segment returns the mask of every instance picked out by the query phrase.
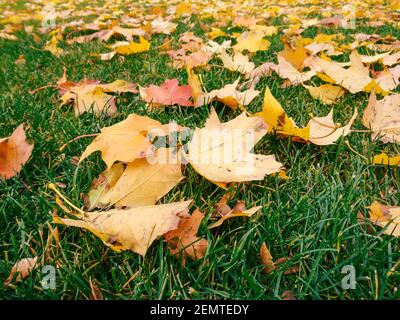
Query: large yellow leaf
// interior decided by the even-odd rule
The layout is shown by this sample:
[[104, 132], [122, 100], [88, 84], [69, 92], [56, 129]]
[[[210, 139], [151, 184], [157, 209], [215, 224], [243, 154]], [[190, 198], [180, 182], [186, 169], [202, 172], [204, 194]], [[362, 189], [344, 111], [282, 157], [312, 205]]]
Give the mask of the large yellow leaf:
[[373, 81], [369, 74], [369, 70], [364, 66], [360, 56], [356, 51], [353, 51], [350, 56], [350, 60], [351, 64], [347, 70], [338, 63], [333, 61], [329, 61], [315, 57], [312, 63], [313, 69], [326, 75], [336, 83], [346, 89], [350, 92], [354, 94], [363, 91], [368, 91], [369, 85]]
[[244, 31], [237, 39], [237, 44], [233, 46], [233, 50], [241, 52], [245, 50], [246, 50], [252, 53], [254, 52], [266, 50], [269, 48], [270, 44], [269, 40], [263, 39], [265, 35], [261, 32], [253, 31]]
[[152, 152], [150, 141], [146, 138], [146, 134], [150, 131], [155, 133], [155, 135], [163, 135], [167, 134], [167, 126], [164, 126], [159, 122], [148, 117], [131, 114], [128, 118], [112, 126], [101, 129], [101, 132], [85, 150], [81, 156], [79, 161], [81, 162], [91, 154], [96, 151], [101, 151], [102, 157], [108, 168], [110, 168], [115, 161], [130, 162], [138, 158], [143, 158], [147, 155]]
[[173, 153], [173, 149], [168, 149], [163, 148], [156, 150], [155, 155], [149, 158], [141, 159], [137, 159], [127, 165], [124, 171], [120, 163], [114, 164], [110, 169], [105, 171], [95, 182], [88, 195], [90, 204], [89, 211], [96, 207], [101, 207], [115, 205], [119, 207], [125, 206], [130, 207], [153, 205], [179, 183], [183, 178], [181, 171], [181, 164], [179, 160], [178, 155]]
[[225, 123], [221, 123], [214, 109], [212, 109], [210, 116], [206, 123], [204, 128], [196, 128], [193, 135], [192, 139], [188, 145], [187, 159], [196, 171], [210, 181], [219, 183], [240, 182], [264, 179], [265, 175], [278, 172], [282, 168], [282, 164], [276, 161], [274, 155], [264, 155], [249, 153], [254, 146], [267, 132], [265, 124], [261, 118], [255, 117], [247, 117], [245, 112], [234, 119]]
[[382, 142], [387, 143], [391, 142], [394, 143], [400, 143], [400, 94], [389, 95], [381, 100], [377, 100], [375, 92], [371, 92], [368, 105], [364, 112], [362, 120], [364, 126], [371, 129], [373, 139], [379, 138]]
[[333, 110], [332, 108], [328, 115], [324, 117], [315, 117], [310, 120], [308, 125], [310, 128], [310, 134], [309, 141], [317, 145], [328, 145], [332, 144], [336, 141], [342, 136], [346, 136], [350, 133], [350, 129], [358, 114], [357, 108], [353, 115], [348, 124], [342, 127], [338, 127], [333, 120]]
[[71, 219], [54, 216], [54, 222], [89, 230], [102, 240], [104, 244], [110, 247], [117, 252], [124, 250], [130, 250], [144, 256], [154, 240], [166, 233], [177, 228], [182, 217], [187, 216], [188, 211], [188, 207], [192, 200], [188, 201], [126, 209], [113, 209], [106, 211], [102, 211], [86, 212], [81, 219]]

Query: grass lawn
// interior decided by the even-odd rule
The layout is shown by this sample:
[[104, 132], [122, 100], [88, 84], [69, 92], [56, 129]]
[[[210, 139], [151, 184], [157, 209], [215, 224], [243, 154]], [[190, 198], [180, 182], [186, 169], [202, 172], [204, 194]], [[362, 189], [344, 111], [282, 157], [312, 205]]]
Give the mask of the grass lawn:
[[[357, 221], [358, 212], [367, 212], [367, 207], [375, 200], [383, 199], [386, 204], [399, 205], [399, 168], [369, 165], [362, 156], [368, 158], [382, 151], [399, 154], [400, 146], [372, 140], [369, 132], [354, 132], [332, 145], [323, 147], [301, 143], [269, 134], [254, 148], [257, 153], [276, 155], [277, 161], [283, 162], [289, 181], [272, 175], [263, 180], [241, 184], [235, 194], [235, 199], [245, 201], [248, 206], [263, 205], [262, 210], [251, 218], [231, 219], [219, 228], [208, 230], [212, 208], [225, 192], [198, 174], [189, 166], [182, 168], [186, 179], [163, 198], [161, 203], [191, 199], [206, 216], [198, 233], [208, 240], [209, 246], [205, 258], [197, 261], [188, 260], [185, 267], [167, 251], [162, 238], [154, 242], [144, 259], [131, 252], [114, 253], [92, 234], [78, 229], [58, 226], [60, 240], [59, 247], [52, 243], [52, 255], [46, 263], [57, 267], [55, 290], [43, 290], [40, 284], [42, 274], [39, 268], [23, 281], [7, 288], [0, 281], [0, 299], [88, 299], [91, 292], [89, 280], [95, 281], [106, 299], [280, 299], [285, 291], [291, 291], [297, 299], [399, 299], [399, 271], [387, 274], [400, 258], [398, 239], [383, 234], [381, 228]], [[42, 259], [50, 226], [54, 227], [50, 213], [57, 208], [54, 193], [46, 187], [49, 182], [63, 184], [62, 192], [78, 206], [84, 205], [80, 194], [88, 192], [91, 181], [106, 168], [99, 154], [92, 155], [79, 166], [73, 160], [83, 152], [92, 138], [78, 140], [59, 151], [63, 144], [79, 135], [97, 133], [102, 128], [119, 122], [132, 113], [148, 116], [163, 123], [173, 120], [192, 128], [203, 126], [213, 105], [224, 122], [241, 114], [216, 101], [197, 109], [177, 106], [149, 111], [137, 94], [119, 94], [116, 101], [118, 112], [111, 118], [95, 116], [89, 113], [75, 118], [71, 106], [60, 107], [56, 88], [46, 88], [31, 95], [30, 90], [56, 83], [66, 66], [69, 80], [96, 79], [106, 83], [119, 79], [136, 82], [143, 86], [163, 83], [165, 79], [178, 78], [180, 84], [187, 84], [187, 72], [172, 68], [169, 56], [156, 49], [104, 62], [90, 54], [104, 52], [104, 45], [95, 41], [82, 44], [63, 45], [66, 54], [59, 58], [42, 49], [48, 36], [44, 34], [38, 43], [26, 31], [17, 31], [18, 41], [0, 39], [0, 137], [8, 137], [19, 124], [24, 123], [29, 140], [35, 144], [31, 158], [18, 176], [8, 180], [0, 180], [0, 278], [6, 279], [13, 264], [20, 259], [37, 255]], [[300, 125], [306, 125], [311, 114], [324, 116], [331, 108], [312, 98], [303, 86], [280, 87], [283, 81], [274, 73], [269, 77], [262, 78], [255, 89], [263, 91], [267, 85], [291, 117]], [[351, 94], [347, 92], [334, 107], [335, 122], [347, 123], [356, 107], [362, 115], [368, 101], [369, 93]], [[239, 74], [222, 68], [199, 69], [205, 87], [209, 90], [220, 88], [236, 80]], [[400, 30], [391, 26], [377, 27], [360, 26], [356, 29], [324, 28], [318, 31], [328, 34], [337, 33], [348, 35], [360, 32], [399, 37]], [[259, 258], [259, 248], [264, 241], [275, 259], [286, 257], [291, 258], [272, 273], [265, 274]], [[257, 52], [251, 59], [257, 66], [267, 61], [276, 61], [276, 53], [284, 47], [278, 34], [267, 38], [272, 42], [268, 50]], [[342, 289], [342, 268], [347, 265], [355, 266], [357, 282], [356, 289]], [[262, 110], [262, 93], [246, 108], [252, 113]], [[193, 30], [200, 38], [205, 36], [195, 15], [189, 22], [196, 24]], [[152, 49], [162, 44], [166, 35], [153, 35], [151, 41]], [[313, 38], [318, 32], [317, 27], [308, 27], [301, 36]], [[181, 22], [173, 35], [174, 42], [186, 29], [187, 25]], [[25, 56], [26, 64], [18, 65], [13, 62], [21, 55]], [[354, 125], [355, 129], [365, 130], [359, 116]], [[294, 266], [299, 266], [296, 273], [284, 274]], [[209, 64], [222, 64], [215, 57]]]

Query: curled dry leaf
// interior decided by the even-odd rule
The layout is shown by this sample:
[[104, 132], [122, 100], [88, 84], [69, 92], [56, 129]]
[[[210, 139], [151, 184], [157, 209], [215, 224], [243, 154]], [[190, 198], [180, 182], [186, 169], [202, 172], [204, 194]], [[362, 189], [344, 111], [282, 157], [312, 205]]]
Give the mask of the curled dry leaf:
[[291, 85], [298, 85], [304, 82], [310, 80], [315, 74], [316, 76], [316, 72], [315, 70], [311, 70], [304, 72], [300, 72], [292, 65], [282, 57], [283, 56], [278, 55], [278, 65], [272, 66], [272, 68], [281, 78], [286, 79], [290, 82]]
[[90, 279], [89, 281], [91, 292], [90, 300], [104, 300], [103, 295], [101, 291], [94, 281], [93, 281]]
[[276, 269], [275, 268], [275, 267], [273, 258], [268, 248], [265, 243], [264, 241], [260, 248], [260, 257], [261, 261], [264, 266], [264, 271], [265, 273], [269, 273]]
[[350, 129], [358, 114], [357, 108], [353, 115], [348, 124], [342, 127], [338, 127], [333, 120], [333, 110], [332, 108], [328, 115], [324, 117], [314, 117], [309, 121], [310, 133], [309, 141], [317, 145], [328, 145], [332, 144], [336, 141], [342, 136], [346, 136], [350, 133]]
[[139, 87], [140, 95], [143, 100], [148, 103], [153, 107], [166, 106], [174, 105], [175, 104], [183, 106], [193, 106], [193, 102], [189, 100], [192, 96], [192, 90], [190, 85], [179, 86], [177, 79], [169, 79], [164, 82], [161, 86], [150, 85], [149, 87]]
[[255, 87], [258, 83], [262, 77], [270, 76], [273, 70], [276, 70], [276, 66], [275, 64], [270, 62], [266, 62], [253, 70], [250, 74], [246, 75], [249, 80], [244, 83], [240, 85], [240, 88], [255, 88]]
[[383, 228], [384, 228], [383, 233], [397, 237], [400, 237], [400, 207], [396, 206], [389, 206], [381, 204], [375, 200], [369, 208], [370, 213], [369, 220], [374, 224], [376, 224]]
[[305, 49], [303, 44], [302, 44], [299, 40], [294, 48], [288, 43], [285, 43], [284, 50], [279, 53], [279, 57], [280, 56], [293, 66], [293, 67], [299, 71], [302, 71], [304, 67], [304, 61], [308, 56], [307, 52]]
[[174, 187], [184, 178], [181, 172], [181, 165], [178, 155], [174, 153], [173, 149], [160, 148], [156, 150], [154, 155], [146, 159], [137, 159], [127, 165], [125, 170], [120, 162], [115, 164], [109, 169], [103, 172], [97, 180], [96, 178], [88, 194], [89, 204], [89, 210], [96, 208], [101, 208], [114, 205], [118, 207], [135, 207], [140, 206], [153, 205]]
[[250, 151], [254, 146], [267, 132], [265, 124], [261, 118], [255, 117], [249, 117], [244, 113], [232, 120], [222, 124], [213, 108], [204, 128], [196, 128], [193, 135], [192, 139], [188, 144], [188, 151], [186, 157], [195, 170], [210, 181], [224, 184], [231, 182], [241, 182], [255, 180], [262, 180], [268, 174], [276, 173], [282, 168], [282, 164], [276, 161], [274, 155], [262, 155], [250, 153]]
[[79, 219], [75, 219], [61, 218], [55, 215], [52, 217], [55, 223], [86, 229], [101, 239], [105, 245], [118, 252], [125, 250], [129, 250], [139, 254], [145, 256], [147, 250], [155, 239], [168, 232], [177, 228], [182, 217], [187, 216], [188, 211], [188, 207], [192, 200], [183, 202], [179, 202], [149, 206], [138, 207], [127, 209], [113, 209], [106, 211], [101, 211], [85, 212], [83, 216]]
[[182, 218], [177, 229], [170, 231], [163, 236], [168, 245], [171, 254], [177, 255], [182, 253], [183, 263], [184, 265], [186, 256], [189, 256], [193, 260], [195, 260], [203, 258], [206, 252], [208, 247], [208, 241], [204, 238], [199, 238], [197, 235], [199, 227], [203, 218], [204, 218], [204, 214], [197, 209], [192, 213], [192, 215]]
[[85, 80], [77, 82], [68, 81], [66, 77], [66, 71], [64, 68], [64, 74], [57, 82], [57, 86], [60, 92], [62, 105], [64, 105], [73, 100], [75, 115], [78, 116], [86, 112], [91, 112], [99, 116], [104, 113], [110, 116], [116, 112], [115, 97], [106, 93], [110, 92], [119, 93], [124, 93], [128, 92], [133, 93], [137, 93], [137, 84], [128, 82], [123, 80], [115, 80], [114, 82], [107, 84], [101, 84], [100, 81], [94, 80]]
[[279, 134], [287, 136], [292, 136], [301, 140], [308, 141], [310, 134], [310, 127], [308, 126], [304, 128], [298, 128], [293, 119], [289, 118], [283, 108], [280, 104], [274, 97], [268, 87], [266, 87], [264, 96], [263, 109], [262, 111], [256, 114], [256, 116], [261, 117], [268, 125], [268, 131], [271, 132], [275, 131]]
[[243, 206], [241, 202], [238, 203], [242, 205], [236, 206], [232, 209], [232, 210], [221, 216], [219, 220], [209, 226], [209, 229], [215, 228], [220, 226], [228, 219], [236, 217], [250, 217], [260, 210], [263, 206], [257, 206], [249, 209], [245, 209], [244, 204]]
[[21, 260], [14, 264], [11, 271], [9, 277], [3, 282], [6, 287], [10, 285], [10, 284], [14, 278], [14, 277], [17, 273], [17, 276], [15, 280], [15, 282], [19, 282], [23, 279], [27, 277], [37, 266], [37, 261], [38, 257], [37, 256], [33, 258], [25, 258]]
[[[155, 136], [161, 136], [169, 134], [169, 129], [168, 125], [163, 125], [159, 122], [148, 117], [131, 114], [128, 118], [112, 126], [101, 129], [101, 132], [85, 150], [81, 156], [79, 161], [81, 162], [91, 154], [96, 151], [101, 151], [102, 158], [109, 169], [115, 161], [130, 162], [138, 158], [143, 158], [152, 152], [152, 145], [148, 138], [152, 134]], [[178, 131], [182, 128], [175, 126], [175, 130]]]
[[13, 177], [21, 171], [22, 167], [28, 160], [31, 155], [33, 148], [33, 144], [30, 144], [27, 142], [25, 132], [21, 123], [15, 130], [11, 136], [7, 138], [0, 138], [0, 178], [4, 179], [8, 179]]
[[195, 74], [193, 69], [189, 67], [185, 70], [187, 70], [188, 78], [188, 83], [191, 88], [192, 95], [195, 108], [196, 107], [200, 105], [200, 104], [198, 100], [201, 95], [203, 95], [203, 93], [201, 83], [198, 76]]
[[389, 95], [381, 100], [377, 100], [375, 92], [373, 91], [370, 96], [368, 105], [364, 112], [362, 119], [363, 125], [371, 130], [373, 139], [379, 138], [383, 143], [400, 143], [400, 94]]
[[259, 91], [251, 88], [247, 90], [243, 91], [238, 91], [237, 89], [239, 82], [239, 78], [233, 83], [227, 85], [220, 89], [214, 90], [208, 93], [203, 93], [197, 96], [195, 106], [198, 107], [209, 103], [214, 100], [220, 101], [228, 106], [234, 110], [240, 107], [248, 105], [254, 98], [258, 96]]

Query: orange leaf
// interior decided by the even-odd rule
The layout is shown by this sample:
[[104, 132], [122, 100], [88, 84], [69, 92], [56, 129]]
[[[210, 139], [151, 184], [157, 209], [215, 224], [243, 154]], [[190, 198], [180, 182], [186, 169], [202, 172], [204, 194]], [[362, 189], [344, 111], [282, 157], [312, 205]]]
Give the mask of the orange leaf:
[[140, 89], [140, 94], [142, 99], [154, 107], [162, 106], [171, 105], [177, 104], [183, 106], [193, 106], [193, 102], [188, 99], [192, 97], [192, 90], [190, 85], [178, 86], [178, 79], [167, 79], [161, 86], [151, 85], [148, 87], [143, 88], [142, 86]]
[[33, 144], [30, 144], [27, 142], [25, 132], [22, 124], [18, 126], [10, 137], [0, 139], [0, 178], [7, 179], [13, 177], [20, 172], [22, 167], [27, 161], [31, 155], [33, 148]]

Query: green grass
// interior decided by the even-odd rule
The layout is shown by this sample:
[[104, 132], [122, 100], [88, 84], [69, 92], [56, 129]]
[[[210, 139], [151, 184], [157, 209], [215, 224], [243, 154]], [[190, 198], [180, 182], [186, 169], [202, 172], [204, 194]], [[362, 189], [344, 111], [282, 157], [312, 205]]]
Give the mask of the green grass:
[[[400, 258], [398, 239], [384, 235], [381, 228], [358, 222], [357, 215], [375, 200], [394, 205], [399, 205], [399, 169], [371, 166], [344, 143], [348, 140], [353, 149], [367, 158], [383, 150], [392, 153], [399, 153], [399, 147], [371, 141], [369, 133], [354, 133], [330, 146], [323, 147], [298, 143], [272, 135], [265, 136], [256, 148], [256, 152], [276, 155], [278, 161], [282, 162], [290, 179], [286, 181], [270, 175], [265, 180], [242, 184], [232, 200], [244, 200], [248, 206], [263, 205], [261, 212], [250, 219], [235, 218], [216, 229], [208, 230], [212, 208], [225, 192], [200, 176], [190, 167], [183, 168], [186, 179], [163, 198], [162, 202], [190, 199], [207, 215], [198, 233], [210, 242], [206, 257], [199, 261], [188, 261], [185, 267], [169, 253], [162, 239], [155, 241], [144, 259], [132, 252], [114, 253], [91, 233], [58, 225], [60, 235], [60, 248], [51, 243], [52, 253], [46, 263], [57, 267], [56, 290], [42, 290], [40, 283], [42, 276], [40, 267], [21, 283], [5, 288], [0, 281], [0, 299], [87, 299], [90, 295], [89, 279], [94, 279], [107, 299], [279, 299], [284, 291], [291, 290], [298, 299], [399, 299], [399, 270], [388, 276], [388, 272]], [[240, 114], [216, 102], [197, 109], [175, 107], [149, 111], [137, 95], [123, 94], [117, 98], [118, 114], [111, 118], [97, 117], [91, 114], [75, 117], [70, 106], [60, 107], [56, 89], [49, 88], [30, 95], [29, 90], [55, 83], [62, 74], [63, 65], [67, 67], [69, 79], [77, 81], [85, 77], [106, 82], [122, 79], [146, 85], [160, 84], [167, 78], [178, 78], [181, 84], [188, 82], [186, 72], [169, 67], [169, 58], [156, 50], [103, 62], [89, 54], [108, 51], [103, 44], [91, 43], [65, 47], [66, 55], [60, 59], [41, 49], [46, 39], [37, 44], [29, 34], [18, 32], [18, 41], [0, 40], [0, 137], [9, 136], [19, 124], [24, 123], [29, 138], [35, 145], [32, 156], [18, 177], [0, 183], [0, 277], [5, 280], [16, 260], [43, 254], [51, 220], [51, 212], [57, 208], [54, 195], [47, 187], [48, 182], [64, 183], [62, 192], [77, 205], [83, 205], [81, 194], [87, 192], [92, 181], [105, 167], [98, 154], [91, 156], [77, 168], [70, 160], [82, 153], [91, 139], [81, 139], [70, 145], [61, 153], [58, 148], [78, 135], [99, 132], [100, 128], [116, 123], [131, 113], [145, 115], [165, 123], [171, 120], [192, 128], [204, 125], [212, 105], [224, 121]], [[263, 90], [267, 84], [274, 95], [299, 125], [306, 125], [310, 114], [325, 115], [330, 108], [313, 99], [303, 87], [279, 88], [282, 81], [275, 74], [259, 82], [256, 89]], [[346, 94], [334, 107], [335, 120], [346, 124], [355, 107], [361, 112], [367, 106], [368, 94]], [[239, 74], [218, 68], [201, 71], [205, 87], [210, 90], [234, 81]], [[274, 258], [291, 257], [280, 269], [265, 275], [259, 259], [259, 248], [265, 241]], [[278, 36], [272, 36], [270, 49], [256, 54], [253, 59], [256, 64], [275, 59], [275, 52], [283, 47]], [[341, 268], [351, 264], [356, 268], [357, 284], [355, 290], [343, 290]], [[400, 35], [399, 31], [390, 27], [376, 29], [368, 27], [355, 30], [323, 30], [329, 33], [341, 31], [348, 34], [360, 32]], [[262, 94], [247, 108], [253, 112], [261, 110], [262, 98]], [[152, 47], [162, 44], [164, 36], [153, 36]], [[27, 64], [18, 66], [13, 63], [22, 53]], [[299, 265], [299, 272], [287, 275], [283, 273], [295, 265]], [[314, 36], [317, 30], [310, 27], [303, 36]], [[359, 116], [355, 124], [355, 129], [364, 129]], [[181, 24], [173, 38], [185, 29]], [[201, 35], [202, 31], [197, 27], [196, 32]]]

